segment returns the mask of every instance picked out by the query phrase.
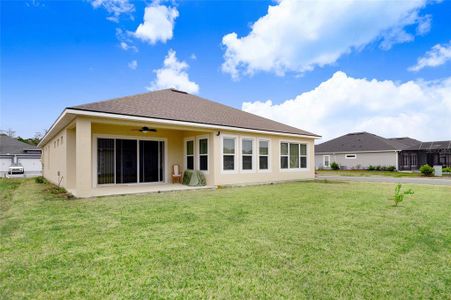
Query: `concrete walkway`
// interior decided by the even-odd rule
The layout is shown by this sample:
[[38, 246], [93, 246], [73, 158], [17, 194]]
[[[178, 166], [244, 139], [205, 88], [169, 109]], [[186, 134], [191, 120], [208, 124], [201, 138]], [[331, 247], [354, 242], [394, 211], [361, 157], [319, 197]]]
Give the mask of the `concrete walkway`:
[[381, 176], [370, 176], [366, 177], [352, 176], [339, 176], [321, 175], [317, 175], [315, 179], [322, 180], [349, 181], [364, 182], [378, 182], [399, 183], [422, 184], [451, 186], [451, 178], [420, 178], [398, 177], [400, 178]]

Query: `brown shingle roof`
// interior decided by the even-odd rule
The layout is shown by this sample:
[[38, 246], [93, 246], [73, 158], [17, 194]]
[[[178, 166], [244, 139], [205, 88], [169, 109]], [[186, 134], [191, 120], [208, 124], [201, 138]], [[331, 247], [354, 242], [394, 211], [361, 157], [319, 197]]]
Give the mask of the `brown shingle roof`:
[[125, 97], [104, 101], [69, 107], [71, 109], [111, 113], [116, 114], [154, 118], [206, 124], [276, 132], [302, 135], [317, 136], [317, 135], [300, 129], [277, 122], [237, 109], [174, 89], [166, 89], [157, 91]]

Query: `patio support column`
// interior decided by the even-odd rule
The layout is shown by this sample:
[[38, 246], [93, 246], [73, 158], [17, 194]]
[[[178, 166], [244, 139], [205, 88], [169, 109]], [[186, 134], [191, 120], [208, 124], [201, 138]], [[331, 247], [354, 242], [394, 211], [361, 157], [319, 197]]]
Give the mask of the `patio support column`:
[[92, 147], [91, 126], [91, 121], [86, 119], [80, 118], [76, 118], [76, 161], [75, 166], [76, 170], [75, 183], [76, 188], [75, 191], [75, 195], [78, 197], [86, 197], [90, 196], [92, 187], [92, 156], [91, 151]]

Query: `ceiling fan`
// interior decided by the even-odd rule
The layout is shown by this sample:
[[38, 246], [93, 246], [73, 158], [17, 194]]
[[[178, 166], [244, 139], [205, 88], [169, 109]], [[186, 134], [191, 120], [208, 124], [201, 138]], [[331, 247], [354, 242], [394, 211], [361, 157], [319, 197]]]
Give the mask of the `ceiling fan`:
[[157, 132], [157, 129], [153, 128], [150, 128], [146, 126], [141, 127], [143, 128], [137, 129], [132, 129], [135, 131], [139, 131], [143, 133], [156, 132]]

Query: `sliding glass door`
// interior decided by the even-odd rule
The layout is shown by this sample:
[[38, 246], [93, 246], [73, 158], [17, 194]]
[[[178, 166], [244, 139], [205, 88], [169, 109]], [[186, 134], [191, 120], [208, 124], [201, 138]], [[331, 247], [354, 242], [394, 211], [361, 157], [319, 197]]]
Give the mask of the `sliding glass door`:
[[97, 141], [97, 180], [98, 184], [131, 183], [159, 182], [164, 181], [164, 141], [159, 141], [120, 139], [115, 139], [99, 138]]
[[158, 182], [163, 181], [164, 157], [164, 142], [160, 141], [148, 141], [142, 140], [138, 142], [140, 151], [139, 158], [140, 163], [139, 174], [140, 182]]
[[115, 155], [114, 151], [115, 147], [115, 139], [98, 139], [97, 148], [97, 160], [98, 184], [111, 184], [115, 182], [115, 178], [114, 177], [115, 173], [114, 169], [115, 163], [114, 161]]
[[116, 139], [116, 183], [137, 183], [137, 140]]

